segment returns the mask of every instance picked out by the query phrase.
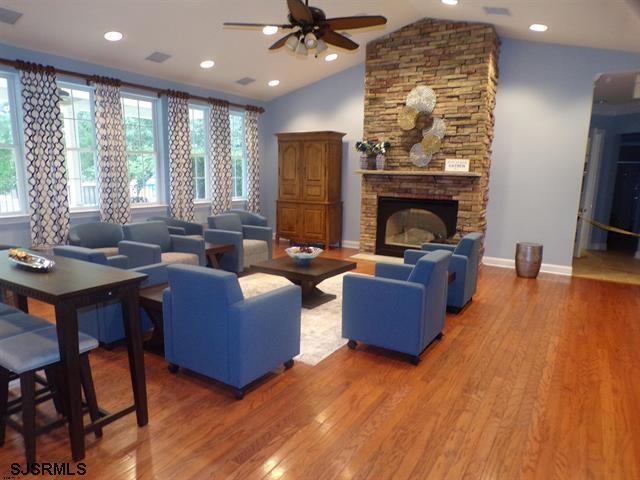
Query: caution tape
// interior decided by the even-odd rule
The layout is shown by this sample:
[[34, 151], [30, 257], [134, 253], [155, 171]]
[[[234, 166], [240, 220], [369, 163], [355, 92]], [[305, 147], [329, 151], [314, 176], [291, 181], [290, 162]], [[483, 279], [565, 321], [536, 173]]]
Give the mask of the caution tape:
[[615, 227], [597, 222], [597, 221], [585, 218], [580, 214], [577, 216], [584, 221], [604, 230], [620, 234], [631, 236], [636, 238], [640, 238], [640, 234]]

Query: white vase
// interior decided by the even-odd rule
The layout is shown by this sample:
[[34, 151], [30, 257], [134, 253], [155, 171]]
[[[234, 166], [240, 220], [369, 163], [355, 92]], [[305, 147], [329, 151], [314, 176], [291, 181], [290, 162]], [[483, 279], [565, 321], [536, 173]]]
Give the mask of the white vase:
[[376, 156], [376, 169], [379, 170], [385, 170], [386, 162], [386, 156], [381, 154], [380, 154]]

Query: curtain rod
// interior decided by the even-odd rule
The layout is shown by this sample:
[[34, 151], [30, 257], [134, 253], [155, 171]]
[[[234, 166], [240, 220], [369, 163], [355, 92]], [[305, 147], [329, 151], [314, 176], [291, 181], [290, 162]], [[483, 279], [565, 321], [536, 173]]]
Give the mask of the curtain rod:
[[[164, 93], [168, 90], [130, 82], [121, 81], [123, 87], [132, 88], [152, 92], [159, 95]], [[78, 72], [60, 69], [56, 68], [56, 72], [62, 75], [72, 76], [86, 80], [90, 79], [95, 76]], [[232, 102], [226, 102], [231, 106], [241, 108], [247, 110], [255, 110], [263, 114], [264, 110], [262, 107], [257, 107], [247, 104], [240, 104]], [[189, 94], [190, 98], [208, 103], [212, 100], [225, 102], [227, 101]], [[14, 68], [18, 68], [18, 61], [0, 58], [0, 64], [10, 66]]]

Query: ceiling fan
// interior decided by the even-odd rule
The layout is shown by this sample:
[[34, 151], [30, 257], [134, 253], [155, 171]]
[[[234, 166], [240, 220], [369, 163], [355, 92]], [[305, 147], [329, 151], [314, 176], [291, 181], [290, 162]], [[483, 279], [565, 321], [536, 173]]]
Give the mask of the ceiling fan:
[[349, 30], [387, 24], [387, 19], [383, 16], [375, 15], [327, 18], [323, 10], [308, 5], [308, 0], [287, 0], [289, 12], [288, 17], [289, 24], [272, 24], [225, 22], [223, 26], [240, 27], [274, 27], [293, 31], [272, 44], [269, 50], [276, 50], [286, 45], [290, 49], [300, 55], [307, 56], [310, 50], [315, 50], [315, 56], [328, 48], [327, 44], [350, 50], [355, 50], [360, 46], [345, 35], [336, 32], [336, 30]]

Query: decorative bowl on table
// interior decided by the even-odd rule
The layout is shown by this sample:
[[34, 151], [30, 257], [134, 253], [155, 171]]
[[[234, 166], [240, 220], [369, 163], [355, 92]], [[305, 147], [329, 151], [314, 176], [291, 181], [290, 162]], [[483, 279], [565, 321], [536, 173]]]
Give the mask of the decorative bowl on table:
[[313, 247], [298, 246], [294, 247], [290, 247], [285, 250], [288, 255], [292, 258], [297, 265], [302, 266], [308, 266], [312, 261], [314, 259], [321, 254], [323, 250], [321, 248]]
[[8, 255], [8, 259], [17, 266], [24, 269], [37, 272], [49, 272], [56, 266], [54, 261], [42, 256], [36, 255], [21, 249], [14, 248], [9, 250]]

